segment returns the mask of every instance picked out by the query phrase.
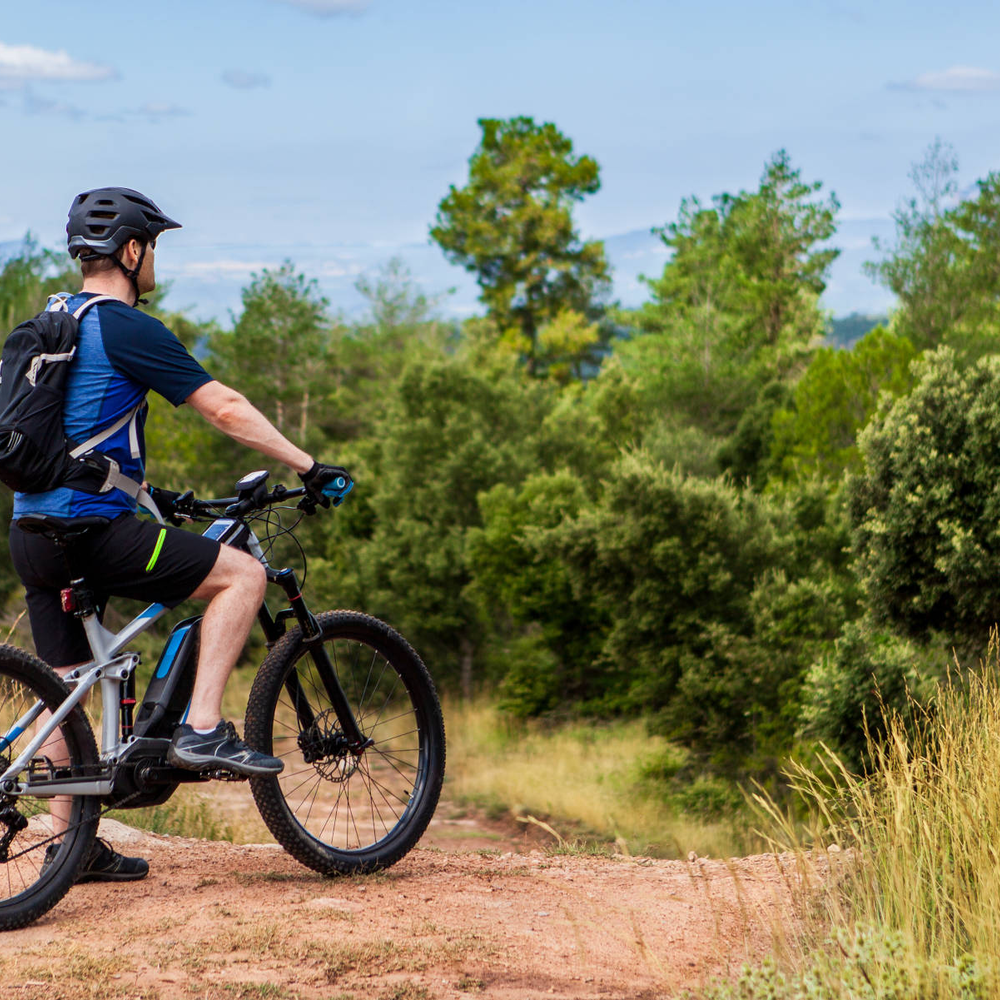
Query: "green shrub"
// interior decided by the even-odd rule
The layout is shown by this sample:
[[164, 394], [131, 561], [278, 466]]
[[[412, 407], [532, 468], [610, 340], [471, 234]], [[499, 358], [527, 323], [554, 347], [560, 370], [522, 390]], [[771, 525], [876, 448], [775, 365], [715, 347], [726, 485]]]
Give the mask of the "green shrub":
[[997, 457], [1000, 453], [1000, 356], [985, 357], [968, 370], [960, 367], [952, 350], [943, 347], [913, 364], [917, 382], [912, 392], [878, 414], [859, 438], [867, 468], [849, 481], [849, 500], [861, 576], [875, 620], [913, 638], [926, 639], [934, 630], [946, 634], [962, 651], [984, 647], [990, 628], [1000, 617], [1000, 481], [997, 474]]
[[[771, 958], [756, 967], [745, 967], [736, 984], [718, 984], [698, 994], [699, 1000], [854, 1000], [859, 997], [874, 1000], [985, 1000], [989, 995], [989, 978], [972, 956], [964, 955], [953, 966], [915, 960], [902, 933], [879, 927], [865, 927], [852, 931], [837, 929], [812, 954], [799, 971], [784, 973]], [[683, 997], [694, 1000], [693, 994], [685, 993]]]
[[809, 669], [804, 685], [800, 732], [804, 738], [820, 740], [835, 750], [848, 768], [858, 772], [870, 764], [869, 741], [879, 743], [886, 731], [886, 718], [894, 713], [909, 723], [921, 712], [919, 706], [928, 704], [946, 668], [943, 653], [929, 650], [878, 628], [868, 620], [847, 623], [831, 649], [818, 658]]

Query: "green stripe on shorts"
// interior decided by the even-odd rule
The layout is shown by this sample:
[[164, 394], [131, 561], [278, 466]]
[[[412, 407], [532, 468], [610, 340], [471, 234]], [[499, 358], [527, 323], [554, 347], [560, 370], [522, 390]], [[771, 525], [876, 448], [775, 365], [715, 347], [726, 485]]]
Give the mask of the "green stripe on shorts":
[[157, 561], [161, 551], [166, 534], [166, 528], [161, 528], [151, 557], [145, 568], [145, 572], [151, 572]]

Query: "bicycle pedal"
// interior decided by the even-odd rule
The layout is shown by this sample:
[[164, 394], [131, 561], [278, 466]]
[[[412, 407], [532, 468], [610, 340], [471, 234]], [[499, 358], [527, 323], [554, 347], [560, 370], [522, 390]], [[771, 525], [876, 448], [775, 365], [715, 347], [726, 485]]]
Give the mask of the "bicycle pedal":
[[238, 782], [247, 780], [247, 776], [227, 769], [217, 769], [201, 772], [213, 780], [230, 781]]

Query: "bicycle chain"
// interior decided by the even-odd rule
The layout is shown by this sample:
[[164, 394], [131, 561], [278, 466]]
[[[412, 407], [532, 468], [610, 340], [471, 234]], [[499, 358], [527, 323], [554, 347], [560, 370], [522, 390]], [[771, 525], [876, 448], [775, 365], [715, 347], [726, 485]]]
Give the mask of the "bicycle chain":
[[[26, 848], [18, 853], [11, 856], [3, 856], [16, 835], [28, 825], [25, 819], [23, 825], [18, 825], [16, 821], [9, 827], [8, 832], [0, 836], [0, 863], [8, 863], [64, 837], [68, 833], [90, 822], [90, 820], [81, 821], [68, 827], [64, 830]], [[140, 789], [131, 794], [101, 809], [96, 818], [98, 822], [104, 816], [111, 811], [123, 808], [130, 801], [142, 795], [147, 794], [147, 790]], [[23, 819], [23, 815], [15, 809], [16, 814]], [[246, 780], [241, 778], [227, 780]], [[0, 823], [6, 822], [0, 817]]]
[[[30, 846], [13, 855], [7, 857], [2, 860], [8, 863], [64, 837], [68, 833], [92, 821], [85, 820], [69, 826], [64, 830]], [[98, 822], [110, 811], [121, 808], [128, 802], [145, 793], [142, 789], [114, 803], [101, 809], [96, 818]], [[16, 827], [16, 823], [11, 825], [7, 833], [0, 837], [0, 858], [3, 858], [3, 853], [9, 846], [18, 832], [24, 829], [27, 823], [25, 819], [24, 826]], [[24, 819], [23, 814], [18, 812], [17, 815]]]

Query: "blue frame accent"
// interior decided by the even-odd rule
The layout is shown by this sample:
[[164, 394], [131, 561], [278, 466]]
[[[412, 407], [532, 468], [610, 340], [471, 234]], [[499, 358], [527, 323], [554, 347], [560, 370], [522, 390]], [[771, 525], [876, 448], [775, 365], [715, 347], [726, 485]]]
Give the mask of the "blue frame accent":
[[162, 655], [160, 663], [154, 676], [158, 679], [162, 679], [168, 675], [174, 663], [176, 656], [184, 637], [190, 629], [192, 625], [186, 625], [175, 630], [171, 635]]
[[0, 737], [0, 752], [5, 750], [25, 731], [24, 727], [13, 727], [15, 728], [3, 737]]

